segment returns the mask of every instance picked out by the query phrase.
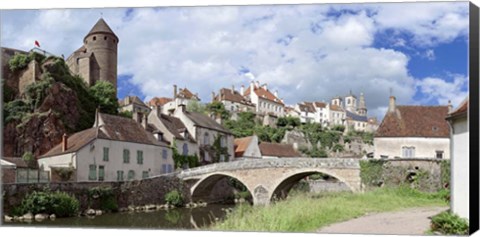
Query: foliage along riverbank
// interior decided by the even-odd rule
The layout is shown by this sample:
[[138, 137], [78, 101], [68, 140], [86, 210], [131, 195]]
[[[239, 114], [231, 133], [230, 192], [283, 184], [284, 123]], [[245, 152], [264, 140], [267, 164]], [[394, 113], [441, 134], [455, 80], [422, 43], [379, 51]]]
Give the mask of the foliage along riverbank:
[[405, 187], [399, 188], [381, 188], [365, 193], [338, 193], [320, 194], [298, 193], [291, 194], [286, 200], [278, 202], [269, 206], [259, 206], [241, 205], [235, 208], [233, 212], [228, 214], [223, 222], [219, 222], [209, 228], [212, 230], [237, 231], [258, 231], [281, 232], [313, 232], [322, 227], [330, 224], [343, 221], [362, 216], [368, 213], [400, 210], [405, 208], [431, 206], [447, 206], [449, 202], [445, 201], [443, 193], [425, 193]]

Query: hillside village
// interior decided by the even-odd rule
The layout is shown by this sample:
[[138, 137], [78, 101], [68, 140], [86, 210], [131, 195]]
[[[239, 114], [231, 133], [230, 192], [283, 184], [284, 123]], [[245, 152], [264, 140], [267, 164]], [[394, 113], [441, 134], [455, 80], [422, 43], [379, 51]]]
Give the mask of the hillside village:
[[[233, 85], [229, 88], [214, 88], [209, 101], [202, 101], [193, 88], [179, 88], [173, 84], [172, 95], [159, 95], [146, 102], [134, 94], [117, 100], [117, 46], [120, 40], [104, 20], [100, 19], [84, 37], [82, 46], [65, 59], [43, 52], [37, 48], [30, 52], [2, 47], [2, 71], [11, 71], [8, 62], [19, 55], [44, 55], [40, 61], [33, 58], [22, 68], [10, 73], [4, 79], [4, 84], [10, 88], [5, 108], [10, 116], [21, 106], [26, 106], [24, 115], [4, 120], [4, 155], [2, 159], [3, 183], [20, 182], [18, 172], [22, 169], [36, 168], [44, 180], [57, 181], [93, 182], [137, 180], [174, 172], [178, 169], [183, 169], [220, 162], [230, 162], [243, 159], [279, 159], [289, 157], [328, 157], [370, 159], [418, 158], [449, 159], [459, 150], [452, 146], [452, 125], [457, 117], [465, 114], [467, 102], [454, 109], [451, 105], [437, 106], [397, 105], [395, 97], [386, 98], [385, 105], [389, 108], [382, 121], [368, 115], [367, 102], [362, 92], [350, 91], [344, 95], [331, 98], [318, 97], [318, 101], [300, 101], [293, 105], [287, 105], [277, 91], [272, 91], [265, 82], [253, 81], [246, 85]], [[107, 111], [101, 102], [82, 101], [81, 93], [87, 93], [99, 82], [107, 82], [112, 85], [116, 111]], [[75, 91], [77, 80], [83, 80], [86, 88]], [[60, 81], [57, 75], [69, 75], [70, 80]], [[69, 72], [59, 70], [63, 65], [68, 68]], [[25, 99], [32, 100], [34, 104], [25, 104]]]

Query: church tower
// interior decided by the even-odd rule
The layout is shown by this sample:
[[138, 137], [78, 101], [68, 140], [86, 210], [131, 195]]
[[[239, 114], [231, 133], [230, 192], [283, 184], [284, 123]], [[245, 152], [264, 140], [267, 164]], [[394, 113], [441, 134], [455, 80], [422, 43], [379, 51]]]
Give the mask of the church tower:
[[345, 97], [345, 109], [351, 112], [355, 113], [357, 109], [357, 99], [355, 95], [354, 96], [350, 90], [350, 94], [349, 95]]
[[359, 106], [357, 112], [358, 114], [362, 116], [366, 116], [367, 115], [367, 111], [364, 95], [362, 92], [360, 95]]
[[66, 62], [72, 72], [82, 77], [88, 86], [93, 86], [98, 81], [109, 81], [117, 91], [117, 47], [119, 40], [118, 38], [104, 20], [102, 17], [97, 22], [84, 38], [83, 41], [83, 46], [78, 49], [67, 58]]

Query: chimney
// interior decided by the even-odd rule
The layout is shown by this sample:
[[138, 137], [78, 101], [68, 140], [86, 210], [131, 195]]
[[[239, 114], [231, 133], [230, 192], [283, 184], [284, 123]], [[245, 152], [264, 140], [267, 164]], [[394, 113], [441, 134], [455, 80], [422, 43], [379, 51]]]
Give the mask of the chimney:
[[179, 105], [178, 106], [180, 110], [180, 111], [185, 112], [186, 110], [185, 106], [186, 107], [184, 104], [181, 104]]
[[158, 104], [155, 106], [155, 112], [158, 118], [159, 116], [160, 118], [160, 116], [162, 112], [162, 106]]
[[177, 97], [177, 85], [173, 85], [174, 91], [173, 95], [174, 99]]
[[278, 90], [275, 90], [274, 95], [274, 96], [278, 98]]
[[448, 113], [451, 113], [453, 108], [452, 103], [451, 105], [451, 100], [449, 100], [448, 103]]
[[67, 137], [66, 133], [64, 133], [62, 139], [62, 152], [65, 152], [68, 148], [68, 135]]
[[142, 126], [146, 129], [148, 125], [148, 118], [146, 113], [143, 114]]
[[394, 96], [390, 96], [389, 103], [388, 112], [395, 112], [396, 107], [396, 103], [395, 105], [396, 98]]
[[244, 85], [241, 86], [240, 94], [243, 96], [244, 94]]
[[263, 84], [262, 88], [263, 86], [263, 89], [267, 91], [268, 90], [267, 87], [267, 83]]

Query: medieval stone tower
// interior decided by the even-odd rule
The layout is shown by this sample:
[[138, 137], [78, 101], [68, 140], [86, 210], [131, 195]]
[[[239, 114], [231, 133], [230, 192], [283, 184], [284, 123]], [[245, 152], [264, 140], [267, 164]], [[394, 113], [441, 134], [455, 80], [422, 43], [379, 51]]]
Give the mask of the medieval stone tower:
[[93, 86], [98, 81], [107, 81], [113, 84], [114, 88], [117, 89], [117, 47], [119, 40], [118, 38], [104, 20], [101, 17], [84, 38], [82, 46], [67, 58], [66, 62], [72, 72], [73, 73], [81, 76], [89, 86]]

